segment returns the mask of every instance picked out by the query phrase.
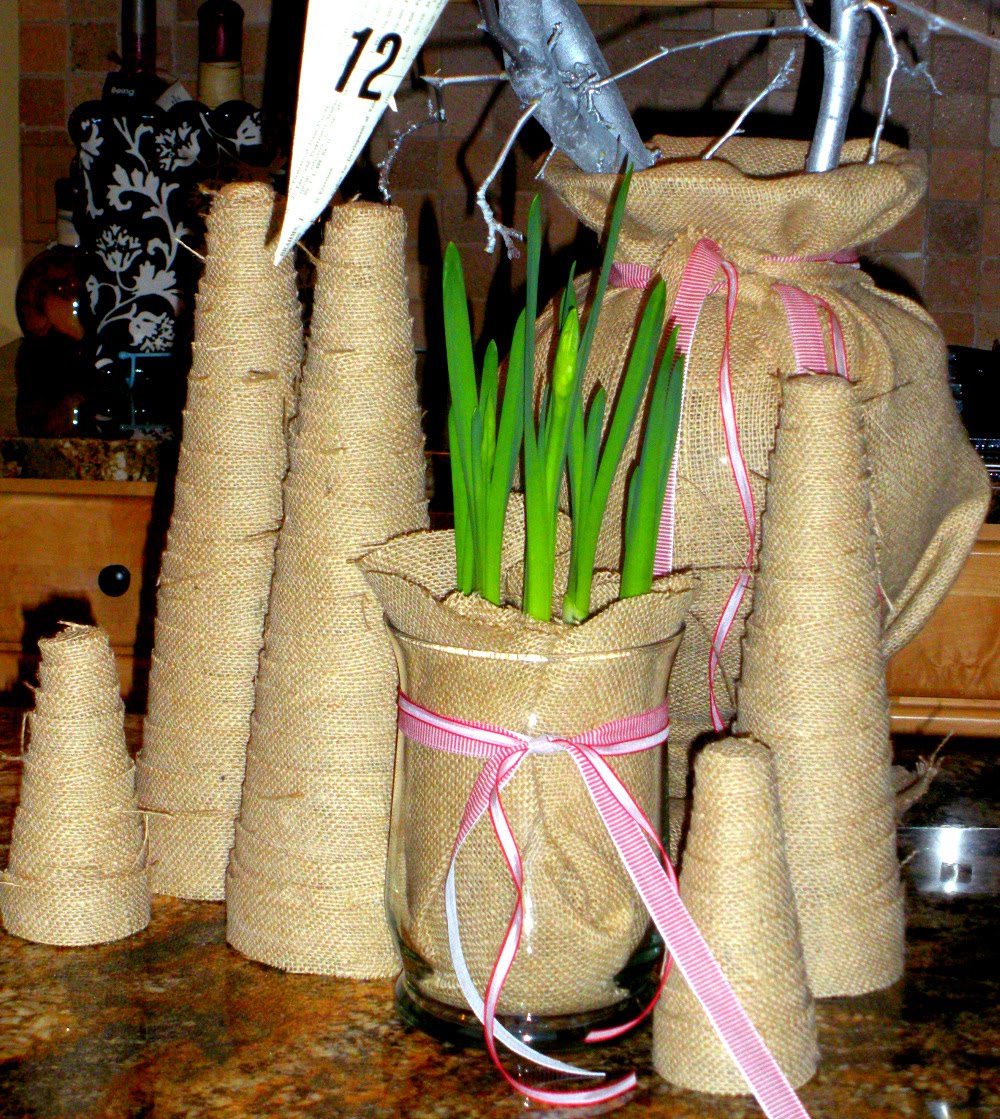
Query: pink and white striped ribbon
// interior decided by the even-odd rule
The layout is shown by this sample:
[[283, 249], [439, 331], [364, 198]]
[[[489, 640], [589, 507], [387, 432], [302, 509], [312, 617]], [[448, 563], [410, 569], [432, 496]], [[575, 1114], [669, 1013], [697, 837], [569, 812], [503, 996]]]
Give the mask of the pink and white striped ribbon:
[[[656, 748], [666, 740], [668, 729], [667, 704], [572, 736], [542, 735], [533, 738], [487, 724], [449, 718], [425, 708], [399, 693], [399, 728], [414, 742], [446, 753], [482, 758], [486, 761], [468, 797], [453, 850], [444, 891], [450, 952], [458, 981], [471, 1009], [483, 1025], [486, 1044], [494, 1063], [513, 1089], [536, 1102], [566, 1106], [584, 1106], [605, 1102], [630, 1090], [637, 1081], [634, 1073], [601, 1087], [588, 1090], [533, 1089], [506, 1072], [498, 1058], [496, 1041], [541, 1067], [574, 1076], [604, 1076], [548, 1057], [520, 1041], [495, 1020], [502, 987], [515, 959], [522, 929], [524, 872], [520, 854], [501, 801], [501, 791], [526, 757], [565, 752], [572, 757], [622, 862], [669, 951], [769, 1119], [809, 1119], [805, 1109], [746, 1014], [679, 897], [675, 876], [653, 826], [605, 759]], [[488, 813], [515, 887], [516, 903], [484, 996], [476, 990], [461, 948], [454, 870], [461, 847], [475, 826]]]
[[[715, 683], [722, 651], [752, 577], [757, 531], [757, 517], [748, 472], [742, 451], [733, 393], [730, 358], [730, 342], [740, 280], [733, 264], [724, 259], [719, 245], [707, 238], [698, 240], [686, 263], [667, 322], [678, 327], [677, 350], [687, 357], [691, 352], [701, 311], [707, 298], [726, 287], [725, 329], [718, 379], [720, 409], [727, 452], [747, 530], [748, 546], [743, 565], [716, 625], [709, 653], [708, 675], [710, 716], [717, 733], [726, 728], [716, 696]], [[828, 302], [789, 284], [775, 284], [784, 306], [796, 360], [796, 372], [833, 372], [848, 379], [846, 346], [841, 326]], [[682, 413], [661, 516], [654, 570], [657, 575], [673, 570], [676, 512], [676, 487], [684, 401], [682, 392]], [[610, 276], [611, 286], [646, 289], [654, 274], [648, 265], [613, 264]], [[858, 256], [852, 248], [841, 251], [807, 256], [774, 256], [767, 258], [777, 263], [831, 263], [858, 266]], [[822, 309], [828, 317], [832, 370], [819, 314]], [[715, 281], [720, 271], [724, 277], [723, 283]]]
[[[757, 532], [757, 517], [748, 473], [742, 451], [733, 395], [730, 356], [730, 342], [738, 292], [738, 275], [732, 263], [724, 259], [719, 246], [708, 238], [701, 238], [688, 257], [668, 320], [678, 328], [677, 349], [686, 357], [691, 351], [701, 311], [709, 295], [720, 289], [716, 282], [719, 271], [723, 273], [726, 296], [724, 337], [718, 376], [720, 410], [728, 458], [742, 507], [748, 538], [747, 552], [739, 576], [728, 597], [714, 631], [709, 655], [708, 676], [710, 713], [714, 729], [720, 733], [726, 727], [716, 696], [715, 681], [723, 648], [751, 579]], [[654, 574], [663, 574], [673, 569], [676, 484], [684, 403], [663, 507], [654, 564]], [[637, 287], [642, 276], [637, 265], [628, 273], [612, 270], [610, 283]], [[647, 269], [646, 284], [653, 272]]]

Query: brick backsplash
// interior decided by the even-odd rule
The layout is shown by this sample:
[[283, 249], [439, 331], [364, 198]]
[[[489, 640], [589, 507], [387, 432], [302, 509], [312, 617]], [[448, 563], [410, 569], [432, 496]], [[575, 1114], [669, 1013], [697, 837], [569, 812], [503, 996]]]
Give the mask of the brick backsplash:
[[[929, 58], [941, 97], [917, 76], [899, 80], [888, 136], [925, 154], [929, 176], [928, 200], [877, 244], [861, 247], [880, 283], [919, 297], [938, 321], [949, 343], [989, 346], [1000, 331], [1000, 57], [952, 36], [935, 36]], [[443, 240], [455, 239], [466, 258], [475, 321], [506, 332], [510, 290], [523, 280], [522, 264], [483, 255], [483, 226], [472, 200], [476, 185], [489, 168], [519, 110], [510, 91], [480, 85], [451, 93], [446, 99], [448, 122], [424, 129], [404, 147], [393, 174], [393, 188], [410, 221], [411, 296], [420, 344], [435, 330], [421, 297], [437, 280]], [[119, 0], [21, 0], [21, 126], [25, 249], [28, 256], [42, 246], [52, 219], [51, 182], [69, 163], [64, 121], [75, 104], [100, 92], [109, 53], [116, 50]], [[712, 135], [725, 128], [735, 109], [766, 82], [787, 57], [787, 43], [750, 41], [676, 55], [622, 82], [622, 94], [645, 136], [662, 130]], [[584, 8], [613, 68], [626, 65], [662, 44], [680, 44], [716, 31], [762, 26], [769, 17], [786, 22], [789, 13], [702, 8], [670, 9], [608, 3]], [[473, 3], [451, 3], [421, 55], [423, 68], [452, 74], [496, 70], [496, 56], [483, 44]], [[197, 0], [159, 0], [159, 58], [164, 74], [195, 83]], [[539, 128], [529, 125], [493, 192], [504, 220], [522, 222], [534, 189], [533, 170], [546, 145]], [[270, 0], [244, 0], [246, 89], [251, 99], [259, 99], [264, 85], [270, 15]], [[594, 257], [594, 242], [555, 201], [548, 201], [548, 248], [561, 278], [573, 250], [585, 263]], [[751, 125], [758, 132], [805, 136], [810, 119], [791, 88], [773, 95]], [[369, 166], [351, 180], [352, 189], [370, 190], [392, 127], [422, 114], [426, 95], [416, 84], [400, 93], [400, 115], [383, 123], [370, 145]], [[936, 0], [940, 13], [976, 22], [974, 0]], [[867, 89], [861, 104], [868, 115], [851, 132], [866, 134], [879, 90]], [[883, 71], [884, 50], [874, 51], [873, 73]]]

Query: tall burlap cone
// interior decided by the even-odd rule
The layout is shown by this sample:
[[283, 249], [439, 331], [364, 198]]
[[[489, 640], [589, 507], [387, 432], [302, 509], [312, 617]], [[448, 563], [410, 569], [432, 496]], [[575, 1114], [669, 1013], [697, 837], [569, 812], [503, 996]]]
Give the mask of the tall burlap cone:
[[399, 968], [384, 911], [384, 880], [395, 735], [396, 666], [378, 604], [354, 562], [362, 553], [394, 536], [428, 525], [422, 433], [414, 376], [414, 357], [404, 262], [405, 220], [400, 210], [363, 202], [337, 207], [328, 223], [317, 274], [315, 307], [298, 412], [292, 432], [284, 521], [279, 542], [240, 814], [227, 882], [227, 935], [230, 943], [249, 957], [287, 970], [357, 977], [388, 976]]
[[229, 185], [215, 198], [209, 218], [206, 266], [198, 291], [193, 364], [190, 375], [172, 518], [159, 581], [154, 649], [143, 748], [137, 761], [137, 783], [142, 807], [148, 810], [152, 891], [204, 900], [223, 900], [226, 868], [240, 796], [256, 674], [282, 507], [282, 480], [287, 469], [286, 424], [302, 359], [302, 329], [292, 261], [273, 264], [274, 193], [262, 183]]
[[34, 942], [67, 946], [97, 944], [120, 939], [147, 927], [150, 909], [143, 822], [136, 801], [133, 764], [126, 750], [123, 708], [114, 658], [105, 632], [97, 627], [69, 625], [54, 637], [41, 640], [40, 686], [29, 722], [29, 749], [23, 757], [20, 803], [15, 815], [7, 870], [0, 878], [0, 910], [6, 931]]
[[880, 646], [881, 612], [868, 475], [857, 386], [835, 376], [804, 376], [786, 381], [767, 491], [754, 610], [747, 627], [738, 710], [738, 728], [770, 746], [774, 752], [782, 816], [810, 986], [815, 996], [856, 995], [889, 986], [902, 975], [904, 949], [903, 897], [898, 866], [884, 657]]
[[[775, 777], [769, 750], [751, 740], [731, 738], [709, 744], [696, 758], [692, 818], [685, 849], [680, 885], [681, 897], [749, 1017], [794, 1088], [806, 1082], [816, 1070], [818, 1054], [814, 1008], [807, 982], [781, 828]], [[678, 969], [673, 970], [654, 1016], [653, 1059], [657, 1072], [672, 1083], [688, 1089], [719, 1094], [743, 1094], [750, 1089]]]

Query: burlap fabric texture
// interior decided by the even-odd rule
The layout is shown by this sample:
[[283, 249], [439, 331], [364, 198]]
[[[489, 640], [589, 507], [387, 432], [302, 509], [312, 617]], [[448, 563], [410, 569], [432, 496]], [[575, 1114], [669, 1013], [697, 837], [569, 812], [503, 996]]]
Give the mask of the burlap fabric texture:
[[40, 943], [68, 946], [97, 944], [120, 939], [146, 928], [150, 910], [144, 829], [135, 794], [133, 764], [126, 750], [123, 707], [115, 663], [106, 633], [97, 627], [68, 625], [52, 638], [40, 640], [41, 662], [35, 709], [28, 718], [28, 750], [22, 757], [21, 795], [14, 821], [7, 871], [0, 877], [0, 907], [4, 927], [12, 934]]
[[770, 746], [774, 753], [782, 816], [810, 986], [815, 996], [856, 995], [888, 986], [902, 974], [904, 949], [903, 898], [896, 849], [896, 824], [884, 658], [880, 643], [880, 607], [875, 537], [865, 445], [862, 387], [833, 376], [799, 376], [785, 381], [777, 438], [771, 462], [754, 612], [747, 625], [737, 727]]
[[[675, 576], [658, 581], [651, 594], [618, 602], [616, 579], [597, 581], [594, 605], [598, 612], [582, 626], [535, 622], [512, 606], [502, 607], [456, 593], [453, 533], [436, 532], [406, 537], [366, 557], [361, 564], [399, 638], [400, 687], [414, 702], [450, 718], [486, 723], [519, 733], [571, 735], [661, 704], [688, 605], [691, 577]], [[649, 944], [650, 922], [571, 758], [559, 754], [527, 758], [503, 792], [503, 803], [524, 862], [526, 920], [518, 955], [497, 1005], [501, 1014], [559, 1016], [610, 1009], [629, 995], [615, 980], [632, 956]], [[401, 737], [394, 795], [388, 902], [406, 950], [408, 978], [420, 997], [460, 1008], [467, 1006], [450, 960], [443, 890], [459, 822], [483, 760], [444, 754]], [[487, 820], [466, 841], [457, 863], [456, 882], [462, 944], [473, 981], [481, 993], [486, 987], [516, 899], [504, 859]], [[660, 819], [661, 755], [659, 749], [613, 759], [610, 763], [652, 822]], [[520, 554], [507, 538], [508, 556]]]
[[[763, 507], [768, 458], [777, 421], [781, 377], [796, 372], [790, 332], [776, 283], [792, 284], [826, 301], [843, 326], [851, 377], [857, 382], [870, 458], [879, 575], [888, 607], [880, 647], [886, 658], [902, 647], [923, 625], [961, 567], [985, 514], [988, 480], [959, 421], [947, 384], [944, 341], [929, 315], [904, 297], [880, 291], [863, 270], [839, 264], [784, 260], [852, 248], [890, 229], [913, 209], [925, 190], [925, 173], [913, 156], [883, 144], [878, 164], [866, 165], [867, 141], [847, 142], [841, 167], [824, 174], [804, 174], [806, 143], [735, 137], [709, 162], [699, 158], [709, 139], [660, 137], [653, 139], [667, 160], [633, 176], [617, 259], [651, 267], [666, 283], [669, 308], [690, 252], [703, 235], [714, 240], [739, 271], [739, 290], [731, 341], [733, 392], [740, 437], [758, 511]], [[702, 586], [673, 673], [669, 786], [672, 797], [687, 791], [689, 743], [711, 727], [707, 695], [709, 643], [747, 551], [747, 531], [730, 467], [720, 414], [718, 382], [725, 328], [725, 284], [703, 305], [688, 366], [678, 466], [674, 566], [698, 572]], [[600, 379], [614, 395], [645, 293], [623, 288], [608, 292], [590, 360], [589, 380]], [[604, 229], [617, 179], [582, 173], [558, 154], [547, 168], [545, 182], [591, 229]], [[724, 720], [734, 715], [734, 689], [741, 672], [741, 634], [753, 602], [747, 593], [723, 652], [716, 688]], [[619, 564], [620, 523], [608, 519], [597, 559], [607, 567]], [[552, 310], [541, 317], [538, 380], [551, 354]], [[622, 469], [608, 507], [616, 508], [626, 477]], [[580, 280], [581, 299], [590, 278]]]
[[379, 606], [353, 561], [367, 549], [428, 524], [423, 440], [414, 374], [415, 362], [405, 274], [405, 220], [401, 210], [365, 202], [336, 207], [327, 225], [317, 273], [315, 305], [298, 411], [292, 430], [283, 527], [279, 541], [241, 807], [227, 885], [227, 935], [230, 943], [250, 958], [288, 970], [363, 978], [387, 976], [398, 970], [398, 958], [385, 920], [384, 883], [395, 732], [396, 667]]
[[274, 193], [262, 184], [232, 184], [215, 197], [209, 218], [206, 264], [198, 292], [193, 363], [189, 378], [173, 512], [159, 579], [154, 646], [142, 750], [137, 761], [137, 783], [142, 807], [148, 810], [152, 891], [193, 899], [223, 900], [226, 868], [240, 797], [257, 668], [282, 507], [282, 480], [287, 469], [286, 428], [302, 358], [302, 328], [292, 260], [273, 265]]
[[[692, 819], [686, 844], [680, 883], [681, 897], [749, 1017], [794, 1088], [809, 1080], [817, 1067], [818, 1054], [814, 1006], [807, 982], [783, 837], [771, 751], [753, 740], [729, 738], [709, 743], [695, 758]], [[750, 1089], [680, 972], [674, 968], [654, 1014], [653, 1064], [661, 1076], [680, 1087], [717, 1094], [745, 1094]]]

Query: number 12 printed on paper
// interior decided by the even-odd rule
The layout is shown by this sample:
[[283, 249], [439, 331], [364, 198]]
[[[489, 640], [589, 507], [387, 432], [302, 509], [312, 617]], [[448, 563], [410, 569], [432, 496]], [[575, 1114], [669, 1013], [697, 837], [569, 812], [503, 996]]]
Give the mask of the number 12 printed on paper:
[[363, 147], [444, 8], [447, 0], [350, 0], [311, 0], [307, 17], [287, 208], [276, 253], [278, 261], [287, 253], [330, 200]]

